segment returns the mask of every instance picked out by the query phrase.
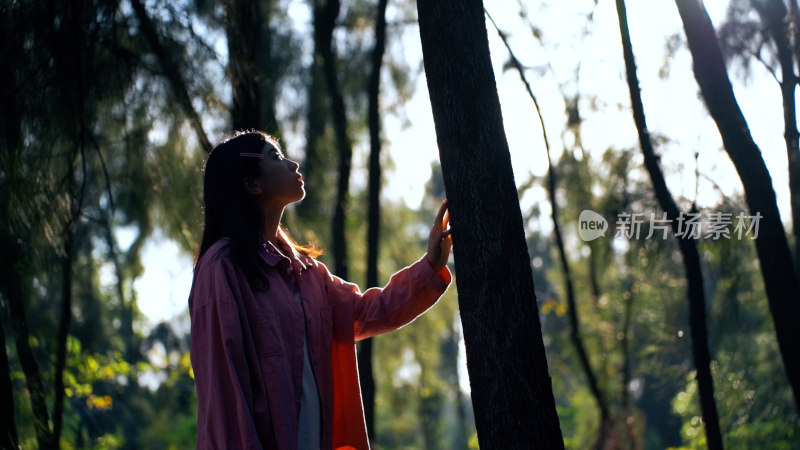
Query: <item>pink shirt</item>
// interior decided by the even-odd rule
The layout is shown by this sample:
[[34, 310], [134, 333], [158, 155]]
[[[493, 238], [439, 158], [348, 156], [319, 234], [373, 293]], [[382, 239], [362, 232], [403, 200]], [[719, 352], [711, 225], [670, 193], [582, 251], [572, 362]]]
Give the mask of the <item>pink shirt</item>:
[[[197, 264], [189, 303], [191, 318], [191, 356], [198, 396], [197, 449], [295, 449], [298, 442], [298, 420], [301, 400], [305, 333], [320, 400], [323, 448], [368, 448], [356, 364], [355, 341], [390, 331], [409, 323], [435, 303], [452, 279], [446, 268], [437, 274], [425, 258], [394, 274], [384, 289], [372, 288], [361, 294], [357, 286], [334, 276], [318, 261], [295, 252], [288, 258], [261, 251], [261, 256], [270, 269], [265, 272], [270, 287], [265, 291], [253, 291], [242, 272], [235, 267], [228, 254], [227, 239], [222, 239], [209, 248]], [[298, 302], [282, 279], [281, 271], [292, 274], [300, 287], [303, 305]]]

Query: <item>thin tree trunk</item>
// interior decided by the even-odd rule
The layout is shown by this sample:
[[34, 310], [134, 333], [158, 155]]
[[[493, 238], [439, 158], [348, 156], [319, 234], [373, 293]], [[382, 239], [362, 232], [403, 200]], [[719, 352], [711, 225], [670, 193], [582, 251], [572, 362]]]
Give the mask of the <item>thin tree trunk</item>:
[[[73, 278], [72, 267], [74, 256], [74, 244], [75, 220], [79, 215], [81, 206], [76, 197], [82, 196], [82, 192], [75, 193], [75, 171], [74, 166], [76, 157], [85, 158], [85, 142], [84, 138], [87, 131], [85, 120], [84, 99], [85, 95], [82, 74], [79, 70], [75, 85], [79, 100], [77, 111], [77, 125], [76, 147], [72, 157], [68, 163], [66, 179], [67, 190], [70, 204], [69, 213], [72, 218], [62, 232], [64, 239], [63, 255], [61, 257], [62, 280], [60, 317], [57, 337], [56, 360], [54, 378], [54, 397], [52, 442], [56, 448], [60, 448], [60, 442], [62, 430], [65, 389], [64, 382], [64, 374], [67, 358], [67, 346], [72, 310], [72, 292]], [[81, 39], [81, 32], [74, 28], [72, 34], [76, 40]], [[75, 56], [75, 60], [79, 66], [82, 61], [80, 51]], [[85, 182], [86, 172], [85, 159], [84, 158], [83, 176]]]
[[197, 136], [199, 142], [206, 151], [211, 151], [212, 145], [203, 128], [199, 115], [192, 104], [186, 84], [179, 70], [179, 66], [168, 51], [162, 44], [155, 27], [147, 13], [141, 0], [131, 0], [131, 5], [139, 21], [143, 33], [159, 63], [165, 77], [169, 82], [174, 96], [188, 118]]
[[[378, 259], [380, 236], [380, 219], [381, 166], [380, 162], [381, 138], [380, 104], [379, 100], [381, 71], [386, 37], [386, 12], [388, 0], [378, 0], [375, 28], [375, 44], [372, 55], [372, 66], [368, 88], [368, 116], [370, 139], [368, 210], [368, 228], [367, 287], [373, 287], [378, 286]], [[363, 405], [369, 440], [374, 442], [375, 434], [375, 385], [372, 362], [372, 339], [368, 339], [361, 342], [358, 354], [358, 363]]]
[[598, 278], [598, 264], [597, 262], [598, 256], [594, 245], [588, 244], [589, 250], [589, 273], [592, 296], [592, 304], [596, 306], [601, 295], [600, 284]]
[[695, 76], [708, 109], [718, 127], [724, 146], [742, 181], [751, 216], [761, 215], [760, 229], [755, 243], [779, 346], [796, 405], [800, 410], [800, 348], [797, 344], [800, 340], [800, 290], [770, 176], [759, 149], [751, 136], [745, 119], [736, 100], [713, 27], [704, 5], [699, 0], [676, 0], [693, 59]]
[[304, 200], [297, 205], [298, 215], [306, 220], [317, 222], [322, 222], [324, 205], [322, 193], [326, 191], [326, 177], [330, 169], [327, 161], [328, 154], [324, 152], [323, 140], [326, 130], [326, 118], [327, 114], [326, 93], [322, 61], [317, 45], [315, 43], [314, 56], [309, 71], [311, 80], [308, 92], [308, 101], [305, 132], [306, 140], [304, 160], [302, 166], [304, 178], [308, 187]]
[[[50, 421], [46, 403], [46, 396], [41, 378], [39, 367], [36, 361], [29, 343], [29, 335], [20, 276], [14, 269], [19, 260], [15, 254], [19, 251], [15, 249], [5, 255], [6, 263], [2, 275], [3, 279], [1, 285], [9, 305], [9, 316], [17, 349], [17, 355], [25, 376], [35, 422], [34, 426], [37, 442], [40, 449], [50, 449], [55, 448], [49, 422]], [[3, 248], [12, 249], [13, 245], [9, 236], [3, 236]]]
[[631, 406], [629, 391], [632, 371], [631, 366], [630, 337], [630, 327], [633, 305], [633, 285], [629, 280], [625, 280], [626, 288], [623, 293], [624, 311], [622, 330], [622, 338], [620, 342], [623, 357], [621, 370], [622, 376], [622, 380], [620, 392], [620, 402], [622, 406], [625, 419], [626, 428], [628, 439], [628, 448], [637, 448], [632, 425]]
[[104, 223], [106, 243], [108, 247], [108, 256], [113, 265], [116, 278], [116, 293], [119, 299], [119, 304], [121, 309], [125, 309], [127, 307], [124, 292], [124, 276], [120, 262], [116, 241], [113, 234], [111, 219], [110, 217], [104, 217]]
[[54, 386], [55, 394], [53, 413], [53, 441], [59, 444], [62, 429], [65, 385], [63, 380], [66, 363], [67, 341], [71, 319], [72, 293], [72, 271], [73, 245], [71, 236], [66, 239], [64, 246], [64, 255], [62, 259], [62, 292], [61, 307], [57, 343], [57, 349]]
[[[688, 288], [689, 310], [689, 320], [691, 331], [693, 356], [695, 365], [702, 413], [708, 446], [712, 449], [719, 449], [723, 447], [718, 415], [714, 397], [713, 381], [711, 371], [711, 358], [708, 346], [708, 336], [706, 322], [705, 298], [700, 260], [695, 239], [683, 236], [678, 238], [679, 247], [683, 256]], [[667, 186], [651, 141], [646, 122], [627, 19], [626, 9], [624, 0], [616, 0], [623, 51], [634, 119], [646, 167], [654, 187], [655, 193], [661, 207], [667, 214], [675, 234], [679, 234], [679, 225], [678, 219], [680, 212]]]
[[340, 0], [316, 0], [314, 11], [314, 23], [315, 43], [323, 60], [323, 68], [330, 100], [331, 110], [339, 157], [337, 190], [332, 228], [334, 271], [338, 276], [347, 279], [348, 275], [346, 235], [346, 223], [347, 201], [349, 193], [349, 181], [351, 169], [352, 147], [347, 131], [346, 109], [337, 76], [336, 59], [332, 45], [335, 22], [340, 10]]
[[[800, 70], [800, 7], [798, 4], [798, 0], [788, 0], [789, 8], [789, 14], [787, 19], [788, 23], [787, 24], [789, 32], [790, 46], [795, 62]], [[795, 83], [799, 82], [800, 80], [796, 79]]]
[[[0, 343], [2, 349], [0, 356], [0, 402], [3, 406], [0, 415], [0, 448], [18, 448], [18, 435], [14, 419], [15, 403], [3, 321], [10, 325], [13, 339], [16, 340], [18, 324], [15, 324], [15, 318], [11, 311], [11, 295], [22, 295], [19, 291], [19, 275], [15, 264], [19, 262], [20, 258], [17, 236], [11, 236], [6, 228], [10, 216], [8, 202], [0, 202], [0, 252], [2, 259], [0, 266], [0, 319]], [[13, 70], [1, 70], [0, 75], [0, 84], [9, 87], [0, 94], [0, 103], [5, 115], [5, 120], [0, 121], [0, 148], [3, 148], [4, 158], [8, 165], [4, 168], [7, 178], [2, 184], [2, 191], [8, 189], [7, 183], [11, 183], [20, 176], [13, 162], [19, 155], [22, 150], [22, 129], [20, 107], [21, 99], [17, 89], [17, 77]], [[20, 39], [15, 39], [12, 24], [18, 20], [18, 10], [11, 13], [0, 14], [0, 35], [7, 61], [23, 61], [24, 49]], [[16, 355], [21, 362], [23, 357]], [[31, 404], [35, 402], [31, 395]]]
[[521, 79], [529, 96], [533, 102], [538, 116], [545, 146], [548, 163], [548, 195], [551, 205], [552, 217], [556, 246], [558, 251], [568, 307], [571, 340], [576, 350], [581, 368], [585, 375], [591, 392], [597, 404], [601, 418], [599, 426], [598, 447], [602, 447], [605, 437], [605, 432], [609, 423], [610, 417], [608, 404], [604, 397], [592, 367], [582, 339], [572, 276], [564, 245], [559, 219], [559, 209], [556, 198], [556, 189], [557, 183], [556, 172], [551, 159], [550, 146], [539, 105], [525, 74], [524, 69], [509, 44], [504, 33], [497, 26], [493, 19], [489, 17], [509, 53], [511, 62]]
[[259, 114], [259, 126], [264, 130], [280, 138], [280, 128], [277, 120], [276, 109], [278, 93], [279, 71], [278, 64], [274, 61], [275, 56], [273, 37], [276, 33], [271, 27], [272, 15], [275, 8], [275, 0], [254, 0], [260, 3], [260, 21], [256, 24], [259, 28], [258, 39], [256, 46], [256, 81], [260, 107]]
[[[141, 359], [140, 343], [134, 331], [134, 322], [138, 307], [135, 292], [130, 292], [127, 300], [124, 293], [125, 277], [120, 261], [120, 255], [117, 251], [115, 239], [113, 235], [109, 218], [106, 224], [106, 237], [109, 248], [109, 255], [114, 266], [117, 278], [116, 288], [120, 301], [122, 324], [120, 328], [120, 334], [125, 345], [125, 352], [124, 356], [127, 362], [131, 364], [131, 377], [137, 377], [136, 362]], [[128, 261], [139, 257], [143, 246], [150, 232], [150, 223], [141, 226], [140, 231], [127, 251], [125, 257]], [[130, 274], [129, 286], [135, 282], [136, 274]], [[127, 389], [135, 389], [136, 385], [130, 385]]]
[[421, 367], [420, 378], [420, 383], [417, 390], [417, 395], [419, 400], [418, 407], [418, 412], [420, 421], [422, 448], [426, 450], [435, 450], [440, 448], [440, 440], [438, 436], [438, 426], [440, 421], [441, 407], [443, 400], [441, 393], [435, 389], [430, 389], [425, 381], [427, 371], [431, 369], [426, 368], [424, 362], [418, 361]]
[[781, 69], [781, 79], [780, 84], [784, 114], [784, 135], [788, 159], [790, 198], [792, 210], [792, 221], [794, 240], [794, 260], [796, 269], [800, 265], [800, 151], [798, 144], [797, 114], [795, 96], [795, 87], [798, 81], [795, 73], [794, 60], [791, 44], [789, 26], [791, 22], [788, 12], [782, 0], [769, 0], [763, 1], [753, 0], [753, 4], [768, 26], [768, 30], [777, 48], [777, 54]]
[[593, 370], [581, 335], [572, 277], [557, 216], [558, 209], [555, 191], [556, 187], [556, 176], [548, 149], [548, 162], [549, 166], [548, 183], [548, 193], [551, 204], [555, 238], [561, 264], [562, 275], [564, 279], [570, 327], [570, 337], [577, 354], [581, 368], [587, 378], [590, 390], [600, 411], [600, 418], [598, 438], [596, 448], [602, 448], [606, 438], [606, 433], [610, 424], [610, 415], [608, 405], [599, 386], [596, 376]]
[[76, 0], [72, 0], [66, 9], [65, 20], [67, 26], [66, 33], [72, 44], [63, 53], [59, 52], [62, 64], [68, 68], [70, 63], [75, 64], [74, 78], [67, 84], [76, 94], [73, 100], [65, 99], [67, 111], [73, 108], [75, 136], [75, 147], [67, 164], [65, 188], [69, 206], [68, 211], [70, 219], [62, 231], [63, 241], [63, 252], [61, 260], [62, 283], [59, 322], [56, 338], [56, 360], [53, 377], [54, 382], [51, 443], [56, 448], [60, 448], [61, 434], [62, 430], [65, 388], [63, 378], [66, 365], [67, 338], [71, 319], [72, 290], [73, 235], [75, 228], [75, 223], [79, 215], [86, 177], [85, 159], [83, 159], [83, 184], [76, 193], [75, 162], [78, 156], [85, 158], [84, 134], [86, 130], [85, 115], [85, 90], [82, 67], [87, 60], [82, 49], [84, 36], [80, 22], [81, 8]]
[[465, 399], [466, 395], [461, 390], [460, 385], [457, 384], [455, 401], [457, 426], [456, 430], [459, 434], [454, 439], [454, 449], [459, 450], [467, 449], [468, 445], [467, 424], [468, 416], [466, 408], [467, 406]]
[[448, 329], [449, 333], [442, 341], [440, 345], [441, 365], [440, 367], [441, 373], [440, 377], [451, 390], [453, 396], [455, 412], [454, 424], [447, 435], [450, 443], [450, 448], [456, 450], [463, 450], [468, 448], [467, 440], [468, 436], [466, 420], [466, 412], [464, 408], [464, 396], [460, 388], [459, 377], [458, 362], [460, 330], [460, 320], [457, 314], [452, 320]]
[[791, 34], [791, 46], [796, 63], [800, 65], [800, 30], [798, 30], [798, 26], [800, 26], [800, 8], [797, 0], [788, 0], [790, 14], [789, 19]]
[[17, 448], [18, 444], [18, 436], [14, 416], [14, 397], [10, 375], [10, 368], [8, 356], [6, 348], [5, 333], [3, 322], [5, 319], [5, 308], [0, 304], [0, 404], [5, 405], [0, 410], [0, 449], [8, 449]]
[[418, 0], [417, 5], [424, 62], [451, 217], [460, 310], [462, 317], [478, 439], [482, 448], [525, 448], [535, 444], [542, 448], [564, 448], [545, 355], [530, 263], [508, 146], [503, 129], [502, 116], [489, 54], [483, 6], [481, 0]]

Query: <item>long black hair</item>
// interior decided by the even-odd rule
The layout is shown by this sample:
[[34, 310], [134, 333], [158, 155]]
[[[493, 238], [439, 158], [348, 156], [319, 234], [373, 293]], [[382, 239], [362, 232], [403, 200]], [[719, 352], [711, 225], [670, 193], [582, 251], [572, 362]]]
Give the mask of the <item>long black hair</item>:
[[260, 175], [259, 158], [253, 156], [261, 153], [265, 143], [272, 145], [279, 151], [280, 145], [275, 138], [265, 133], [256, 131], [236, 132], [233, 137], [222, 142], [212, 149], [205, 164], [203, 193], [204, 197], [204, 225], [202, 239], [195, 260], [195, 267], [205, 252], [218, 240], [225, 237], [230, 238], [230, 253], [232, 261], [242, 270], [251, 286], [260, 290], [266, 289], [268, 285], [263, 269], [264, 263], [258, 253], [263, 241], [264, 223], [263, 212], [256, 198], [245, 190], [244, 177], [256, 177]]
[[[259, 131], [238, 132], [212, 149], [205, 164], [203, 193], [204, 197], [204, 225], [202, 239], [195, 258], [195, 267], [205, 252], [218, 240], [226, 237], [230, 239], [230, 254], [233, 261], [243, 272], [251, 286], [260, 290], [268, 289], [268, 283], [263, 271], [264, 263], [258, 253], [263, 242], [264, 222], [263, 212], [255, 197], [246, 191], [244, 178], [260, 176], [260, 158], [253, 156], [261, 153], [265, 143], [271, 145], [277, 150], [281, 150], [278, 140], [269, 134]], [[281, 225], [278, 231], [283, 241], [302, 254], [315, 258], [323, 253], [313, 244], [305, 246], [298, 244]]]

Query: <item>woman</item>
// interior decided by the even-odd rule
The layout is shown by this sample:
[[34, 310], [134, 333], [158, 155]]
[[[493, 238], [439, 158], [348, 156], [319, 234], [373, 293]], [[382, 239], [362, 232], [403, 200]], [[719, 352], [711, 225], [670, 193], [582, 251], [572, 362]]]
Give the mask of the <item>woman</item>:
[[245, 132], [214, 147], [206, 162], [204, 180], [204, 228], [189, 301], [191, 317], [191, 356], [198, 397], [197, 447], [221, 449], [368, 448], [359, 388], [354, 341], [400, 328], [428, 309], [444, 293], [451, 279], [446, 264], [452, 244], [444, 201], [430, 233], [427, 253], [419, 261], [395, 274], [385, 288], [359, 292], [359, 288], [332, 275], [315, 257], [320, 253], [293, 241], [280, 224], [285, 207], [304, 198], [305, 192], [298, 164], [285, 158], [276, 139], [262, 132]]

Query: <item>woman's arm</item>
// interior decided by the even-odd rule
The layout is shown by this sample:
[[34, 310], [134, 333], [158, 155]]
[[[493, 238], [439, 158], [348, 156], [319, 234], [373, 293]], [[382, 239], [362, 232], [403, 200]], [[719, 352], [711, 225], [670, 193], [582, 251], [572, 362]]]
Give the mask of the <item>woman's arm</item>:
[[355, 340], [360, 340], [396, 329], [412, 321], [433, 305], [445, 291], [451, 280], [451, 275], [446, 265], [452, 243], [448, 228], [447, 205], [443, 202], [429, 236], [428, 251], [425, 256], [412, 265], [394, 274], [384, 288], [372, 288], [361, 294], [357, 286], [332, 275], [326, 270], [325, 282], [327, 294], [334, 308], [334, 314], [340, 318], [334, 322], [341, 323], [341, 314], [352, 314], [351, 321]]

